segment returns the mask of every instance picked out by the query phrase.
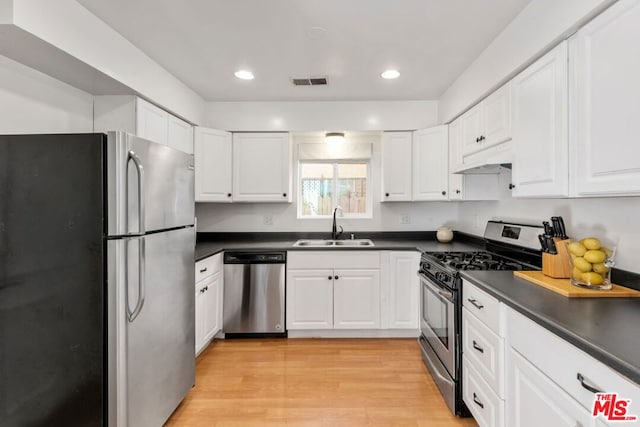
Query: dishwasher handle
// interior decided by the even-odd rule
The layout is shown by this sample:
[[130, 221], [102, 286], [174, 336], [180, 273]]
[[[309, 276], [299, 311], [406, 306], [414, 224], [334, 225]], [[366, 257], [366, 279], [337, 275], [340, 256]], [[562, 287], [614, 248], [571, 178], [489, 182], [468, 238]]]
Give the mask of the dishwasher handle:
[[282, 264], [286, 263], [286, 252], [278, 252], [271, 251], [267, 252], [225, 252], [224, 257], [224, 264]]

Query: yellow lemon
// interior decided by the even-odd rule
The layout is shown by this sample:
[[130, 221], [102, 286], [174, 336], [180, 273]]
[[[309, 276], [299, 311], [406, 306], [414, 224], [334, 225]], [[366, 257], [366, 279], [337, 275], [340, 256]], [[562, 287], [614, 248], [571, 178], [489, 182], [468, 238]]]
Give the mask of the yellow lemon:
[[605, 247], [601, 248], [605, 253], [607, 257], [607, 258], [611, 258], [613, 254], [613, 251], [611, 249]]
[[582, 276], [583, 272], [577, 268], [574, 267], [572, 273], [572, 277], [577, 280], [582, 280]]
[[586, 249], [591, 250], [596, 250], [601, 248], [601, 243], [599, 239], [593, 237], [582, 239], [580, 243], [582, 243]]
[[574, 256], [582, 257], [588, 249], [581, 243], [579, 242], [573, 242], [568, 244], [568, 249], [571, 255], [576, 255]]
[[576, 257], [578, 258], [573, 259], [573, 263], [574, 267], [584, 273], [585, 272], [589, 272], [592, 270], [592, 266], [590, 262], [581, 257]]
[[606, 259], [606, 255], [603, 251], [597, 250], [588, 250], [584, 255], [584, 259], [589, 262], [592, 263], [599, 264], [597, 263], [602, 263]]
[[602, 276], [602, 275], [599, 274], [594, 272], [587, 272], [582, 274], [582, 281], [592, 285], [598, 285], [602, 284], [604, 280]]
[[610, 269], [603, 263], [597, 263], [592, 266], [593, 267], [593, 271], [600, 274], [604, 274], [608, 272]]

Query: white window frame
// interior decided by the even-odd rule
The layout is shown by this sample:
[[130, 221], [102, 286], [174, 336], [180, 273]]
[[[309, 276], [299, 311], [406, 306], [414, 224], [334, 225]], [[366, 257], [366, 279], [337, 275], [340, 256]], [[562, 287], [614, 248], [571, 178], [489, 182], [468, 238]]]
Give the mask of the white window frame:
[[361, 214], [357, 213], [350, 213], [338, 211], [338, 217], [348, 219], [373, 219], [372, 187], [371, 170], [372, 168], [371, 159], [345, 159], [337, 160], [329, 159], [327, 160], [298, 160], [297, 177], [296, 181], [297, 189], [297, 219], [323, 219], [332, 218], [332, 214], [326, 215], [302, 215], [303, 196], [302, 195], [302, 174], [301, 169], [303, 164], [332, 164], [334, 168], [332, 190], [332, 211], [337, 206], [337, 164], [365, 164], [367, 168], [366, 183], [366, 212]]

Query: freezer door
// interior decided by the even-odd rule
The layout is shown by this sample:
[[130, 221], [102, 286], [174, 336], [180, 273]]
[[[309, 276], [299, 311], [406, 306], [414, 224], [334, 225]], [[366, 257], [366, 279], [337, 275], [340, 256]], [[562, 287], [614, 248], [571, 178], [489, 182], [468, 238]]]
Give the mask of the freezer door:
[[193, 227], [153, 234], [109, 241], [109, 345], [109, 425], [113, 427], [159, 426], [163, 424], [195, 383], [194, 328], [194, 260], [195, 232]]
[[109, 132], [107, 146], [108, 227], [108, 235], [115, 236], [138, 234], [194, 224], [195, 209], [194, 194], [194, 160], [193, 155], [122, 132]]

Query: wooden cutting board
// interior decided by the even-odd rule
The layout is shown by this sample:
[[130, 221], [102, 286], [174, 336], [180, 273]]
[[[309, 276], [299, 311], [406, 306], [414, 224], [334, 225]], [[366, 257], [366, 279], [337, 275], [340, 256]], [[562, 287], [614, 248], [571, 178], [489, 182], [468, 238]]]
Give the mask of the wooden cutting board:
[[597, 290], [578, 287], [571, 284], [569, 279], [557, 279], [546, 276], [540, 271], [513, 271], [514, 276], [518, 277], [546, 288], [559, 294], [569, 297], [585, 298], [602, 297], [640, 297], [640, 292], [632, 289], [613, 284], [612, 289], [608, 290]]

